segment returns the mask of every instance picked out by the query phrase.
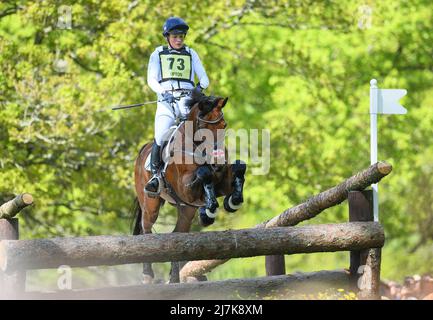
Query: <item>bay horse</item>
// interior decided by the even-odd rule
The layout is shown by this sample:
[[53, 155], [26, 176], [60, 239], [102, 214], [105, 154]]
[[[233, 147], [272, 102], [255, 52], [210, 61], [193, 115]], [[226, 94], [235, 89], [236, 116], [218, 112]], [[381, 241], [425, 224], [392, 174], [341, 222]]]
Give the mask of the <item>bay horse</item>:
[[[178, 141], [172, 143], [169, 152], [162, 146], [162, 154], [168, 154], [172, 157], [181, 155], [182, 161], [169, 161], [166, 156], [165, 169], [160, 174], [160, 193], [156, 195], [151, 195], [145, 192], [144, 188], [152, 175], [150, 171], [144, 167], [152, 146], [149, 142], [142, 147], [135, 162], [135, 188], [137, 196], [135, 200], [135, 222], [133, 235], [152, 233], [152, 228], [158, 217], [159, 211], [166, 201], [177, 207], [178, 215], [176, 224], [173, 232], [190, 232], [192, 221], [198, 209], [200, 222], [204, 227], [213, 224], [219, 204], [216, 197], [224, 196], [224, 209], [229, 212], [235, 212], [240, 208], [243, 202], [243, 188], [245, 179], [246, 163], [239, 160], [229, 163], [227, 150], [224, 146], [224, 131], [227, 125], [222, 110], [227, 102], [228, 98], [207, 96], [197, 90], [193, 90], [187, 105], [190, 110], [187, 117], [177, 127], [170, 141]], [[152, 283], [154, 276], [151, 263], [143, 263], [143, 283]], [[179, 262], [171, 262], [170, 283], [179, 282]], [[215, 158], [222, 156], [222, 161], [215, 162]], [[189, 141], [192, 147], [189, 151], [186, 146]], [[205, 135], [205, 140], [200, 133], [212, 133]], [[176, 149], [173, 145], [181, 146]]]

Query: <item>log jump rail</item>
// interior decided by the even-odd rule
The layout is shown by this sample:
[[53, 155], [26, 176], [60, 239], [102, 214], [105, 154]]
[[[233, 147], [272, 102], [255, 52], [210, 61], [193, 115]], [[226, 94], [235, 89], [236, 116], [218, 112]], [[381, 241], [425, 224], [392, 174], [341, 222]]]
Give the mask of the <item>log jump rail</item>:
[[[265, 222], [249, 229], [207, 232], [159, 234], [131, 236], [92, 236], [86, 237], [18, 240], [18, 221], [14, 216], [23, 208], [33, 203], [33, 198], [28, 194], [21, 195], [0, 207], [0, 274], [0, 298], [74, 299], [153, 299], [202, 298], [204, 293], [210, 299], [223, 299], [229, 297], [228, 293], [236, 289], [245, 292], [257, 291], [265, 294], [279, 288], [305, 286], [309, 282], [319, 284], [324, 287], [338, 284], [338, 288], [345, 287], [358, 291], [358, 297], [364, 299], [379, 299], [380, 265], [380, 252], [385, 240], [384, 230], [379, 223], [373, 222], [371, 196], [371, 191], [362, 191], [368, 186], [379, 181], [391, 172], [392, 166], [385, 162], [378, 162], [330, 189], [325, 191]], [[64, 291], [52, 293], [25, 292], [25, 271], [34, 269], [57, 268], [62, 265], [74, 267], [129, 264], [146, 262], [189, 261], [181, 271], [181, 280], [185, 282], [193, 280], [232, 258], [249, 257], [266, 255], [267, 277], [161, 285], [154, 284], [150, 285]], [[348, 270], [328, 271], [307, 274], [285, 275], [284, 255], [293, 253], [350, 251], [350, 266]], [[349, 222], [333, 224], [294, 226], [300, 222], [312, 218], [324, 210], [340, 203], [349, 199]]]

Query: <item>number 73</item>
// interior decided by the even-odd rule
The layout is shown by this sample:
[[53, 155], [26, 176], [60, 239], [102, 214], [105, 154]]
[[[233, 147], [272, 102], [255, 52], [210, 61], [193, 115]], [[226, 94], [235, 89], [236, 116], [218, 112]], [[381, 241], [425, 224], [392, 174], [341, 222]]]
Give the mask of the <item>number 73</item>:
[[167, 59], [171, 62], [170, 63], [169, 67], [171, 71], [173, 68], [174, 62], [176, 59], [177, 65], [177, 69], [180, 70], [184, 70], [185, 68], [184, 62], [185, 62], [183, 58], [177, 58], [177, 59], [171, 57]]

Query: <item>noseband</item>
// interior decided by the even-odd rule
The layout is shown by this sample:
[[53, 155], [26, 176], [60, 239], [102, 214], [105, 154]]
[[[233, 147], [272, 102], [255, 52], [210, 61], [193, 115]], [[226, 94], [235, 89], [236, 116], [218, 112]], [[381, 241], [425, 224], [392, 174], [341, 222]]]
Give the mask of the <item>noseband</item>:
[[211, 120], [207, 120], [199, 116], [201, 115], [198, 115], [197, 118], [197, 127], [198, 129], [202, 129], [204, 127], [200, 127], [200, 122], [202, 122], [208, 124], [216, 124], [220, 122], [224, 117], [224, 113], [221, 110], [221, 114], [218, 118]]

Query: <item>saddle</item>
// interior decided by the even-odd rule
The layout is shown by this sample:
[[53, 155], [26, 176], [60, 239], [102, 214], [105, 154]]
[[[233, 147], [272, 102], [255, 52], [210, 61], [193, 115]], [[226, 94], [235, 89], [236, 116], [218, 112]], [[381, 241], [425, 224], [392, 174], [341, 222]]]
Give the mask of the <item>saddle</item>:
[[[163, 136], [162, 141], [162, 145], [160, 151], [160, 156], [161, 162], [160, 169], [158, 175], [159, 183], [159, 187], [157, 192], [153, 192], [147, 191], [145, 192], [151, 197], [157, 197], [161, 195], [164, 198], [161, 194], [161, 190], [166, 190], [170, 197], [165, 200], [177, 202], [176, 196], [171, 195], [174, 192], [171, 187], [165, 178], [165, 173], [168, 165], [170, 161], [174, 154], [174, 143], [176, 134], [182, 122], [179, 123], [179, 124], [171, 126]], [[144, 168], [150, 172], [151, 170], [150, 159], [151, 161], [151, 156], [150, 152], [145, 161]]]
[[[162, 164], [160, 167], [160, 173], [165, 173], [166, 168], [168, 163], [168, 161], [172, 155], [170, 151], [172, 149], [173, 149], [171, 145], [173, 143], [175, 135], [180, 125], [179, 123], [179, 125], [175, 125], [171, 126], [163, 136], [162, 141], [162, 145], [160, 151], [160, 157]], [[146, 170], [150, 172], [151, 170], [150, 162], [151, 158], [150, 152], [146, 158], [144, 166]]]

